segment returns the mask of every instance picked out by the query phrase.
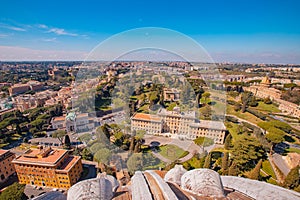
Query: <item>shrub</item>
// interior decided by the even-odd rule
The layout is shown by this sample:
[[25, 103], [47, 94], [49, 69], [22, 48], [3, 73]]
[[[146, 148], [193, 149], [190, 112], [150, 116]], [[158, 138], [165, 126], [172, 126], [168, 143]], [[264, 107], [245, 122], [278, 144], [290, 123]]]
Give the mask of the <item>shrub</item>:
[[230, 116], [226, 116], [226, 120], [230, 122], [237, 123], [238, 123], [238, 119], [237, 119], [234, 117]]
[[266, 115], [262, 113], [249, 108], [246, 109], [247, 111], [248, 112], [261, 119], [262, 120], [266, 120], [267, 115], [266, 117]]

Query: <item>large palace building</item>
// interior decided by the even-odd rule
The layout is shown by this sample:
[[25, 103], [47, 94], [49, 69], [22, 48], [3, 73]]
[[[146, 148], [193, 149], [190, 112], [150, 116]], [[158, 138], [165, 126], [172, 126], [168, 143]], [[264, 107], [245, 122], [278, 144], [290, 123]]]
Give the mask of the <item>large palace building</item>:
[[75, 156], [69, 155], [69, 151], [61, 149], [43, 148], [38, 149], [30, 149], [22, 155], [17, 157], [13, 161], [18, 177], [20, 184], [29, 184], [39, 186], [43, 186], [55, 188], [67, 189], [77, 182], [80, 177], [82, 170], [82, 165], [80, 156]]
[[249, 87], [245, 87], [244, 89], [251, 92], [256, 96], [260, 98], [268, 98], [268, 97], [272, 100], [280, 99], [281, 95], [281, 91], [271, 87], [270, 88], [271, 84], [271, 79], [270, 81], [269, 77], [264, 77], [261, 82], [260, 84], [252, 85]]
[[194, 139], [200, 137], [206, 137], [214, 139], [215, 143], [219, 144], [223, 144], [226, 132], [226, 127], [222, 122], [218, 121], [201, 120], [197, 120], [195, 116], [195, 112], [180, 112], [175, 109], [172, 111], [168, 111], [164, 109], [160, 109], [156, 115], [141, 113], [136, 113], [131, 119], [131, 127], [132, 131], [141, 130], [145, 130], [148, 134], [169, 136], [174, 137], [190, 139]]
[[277, 89], [271, 87], [271, 81], [268, 77], [264, 77], [261, 82], [260, 84], [256, 84], [252, 85], [249, 87], [244, 87], [244, 90], [251, 92], [257, 97], [262, 98], [269, 98], [273, 101], [279, 105], [279, 108], [284, 114], [293, 116], [299, 118], [300, 118], [300, 106], [291, 102], [281, 99], [281, 91]]
[[1, 183], [8, 179], [11, 175], [15, 173], [15, 169], [13, 164], [11, 163], [14, 158], [15, 158], [15, 154], [7, 150], [0, 149], [0, 183]]

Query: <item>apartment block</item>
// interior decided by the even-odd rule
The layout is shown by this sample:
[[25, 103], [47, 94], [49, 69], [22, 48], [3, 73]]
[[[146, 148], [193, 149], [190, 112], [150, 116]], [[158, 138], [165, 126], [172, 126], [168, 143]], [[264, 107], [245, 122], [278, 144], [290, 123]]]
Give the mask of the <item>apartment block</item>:
[[12, 161], [15, 167], [18, 177], [20, 183], [46, 187], [67, 189], [69, 188], [78, 181], [82, 172], [82, 165], [80, 156], [76, 156], [70, 155], [67, 150], [59, 149], [45, 148], [39, 147], [41, 148], [27, 150], [23, 155], [19, 156]]

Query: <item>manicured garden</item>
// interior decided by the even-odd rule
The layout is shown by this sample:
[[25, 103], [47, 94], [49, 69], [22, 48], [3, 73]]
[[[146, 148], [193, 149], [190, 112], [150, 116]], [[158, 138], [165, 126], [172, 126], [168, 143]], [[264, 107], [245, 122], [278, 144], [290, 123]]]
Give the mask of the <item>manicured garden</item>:
[[276, 176], [270, 163], [268, 160], [264, 160], [266, 161], [263, 161], [262, 166], [262, 170], [271, 176], [272, 176], [272, 178], [276, 179]]
[[180, 158], [184, 157], [190, 153], [187, 151], [185, 151], [177, 146], [176, 145], [168, 144], [169, 145], [164, 145], [159, 147], [159, 154], [168, 159], [173, 161]]
[[294, 148], [289, 148], [284, 150], [288, 153], [296, 153], [300, 154], [300, 149]]
[[225, 125], [227, 129], [232, 136], [233, 140], [237, 140], [238, 138], [242, 136], [242, 134], [240, 134], [241, 130], [241, 129], [240, 125], [235, 123], [229, 122], [225, 122]]
[[252, 114], [251, 114], [248, 112], [243, 113], [240, 111], [236, 112], [233, 107], [232, 105], [227, 105], [227, 114], [234, 115], [242, 119], [244, 119], [255, 124], [264, 121], [260, 119]]
[[257, 110], [266, 112], [275, 113], [281, 112], [277, 106], [273, 104], [267, 104], [261, 101], [259, 101], [258, 104], [258, 106], [254, 108]]

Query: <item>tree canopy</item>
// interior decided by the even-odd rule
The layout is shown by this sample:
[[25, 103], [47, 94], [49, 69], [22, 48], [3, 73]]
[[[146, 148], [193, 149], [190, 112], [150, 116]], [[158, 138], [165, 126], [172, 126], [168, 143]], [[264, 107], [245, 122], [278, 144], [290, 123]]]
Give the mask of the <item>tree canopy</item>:
[[263, 147], [262, 146], [258, 140], [254, 137], [246, 135], [242, 136], [242, 137], [235, 141], [234, 146], [232, 150], [232, 154], [234, 161], [239, 168], [243, 171], [249, 169], [253, 168], [253, 162], [257, 161], [263, 157], [264, 153]]
[[246, 176], [251, 179], [258, 180], [259, 180], [260, 175], [260, 171], [262, 164], [262, 159], [260, 159], [256, 166], [252, 170], [245, 173]]
[[127, 163], [128, 171], [133, 174], [136, 171], [142, 170], [143, 168], [143, 157], [142, 153], [135, 153], [131, 155], [127, 161]]
[[96, 161], [106, 164], [109, 164], [110, 159], [111, 155], [111, 151], [110, 150], [106, 148], [101, 148], [103, 149], [100, 149], [95, 153], [94, 158]]
[[13, 183], [13, 184], [9, 186], [1, 193], [0, 194], [0, 199], [3, 200], [24, 200], [29, 198], [24, 194], [25, 185], [17, 183]]
[[53, 138], [58, 138], [61, 143], [63, 143], [63, 139], [67, 133], [65, 130], [59, 130], [55, 131], [52, 135]]
[[300, 173], [299, 175], [300, 166], [298, 166], [292, 169], [291, 170], [286, 177], [284, 181], [283, 186], [289, 189], [295, 189], [299, 187], [300, 183]]

